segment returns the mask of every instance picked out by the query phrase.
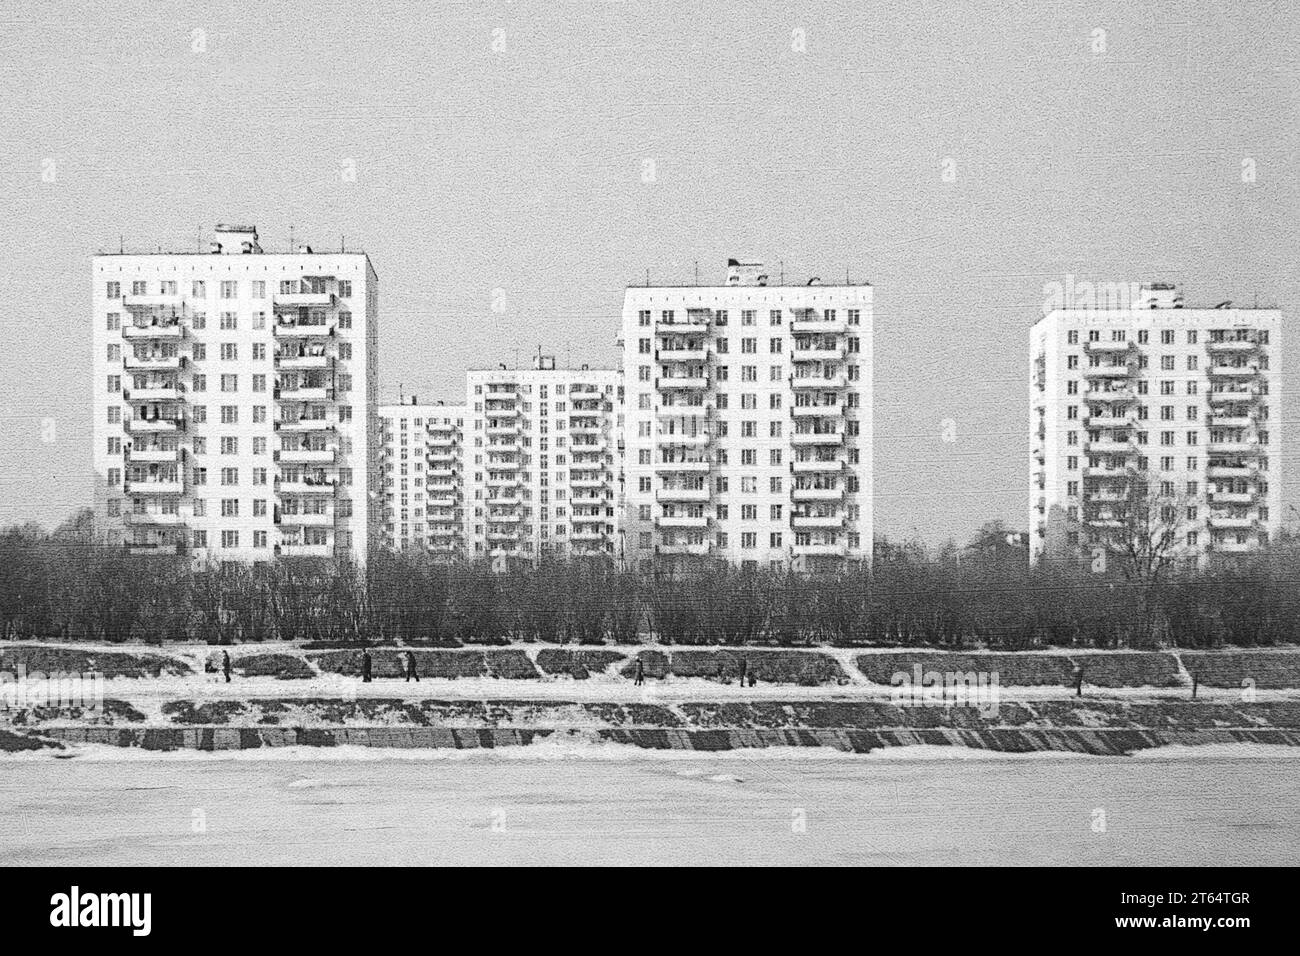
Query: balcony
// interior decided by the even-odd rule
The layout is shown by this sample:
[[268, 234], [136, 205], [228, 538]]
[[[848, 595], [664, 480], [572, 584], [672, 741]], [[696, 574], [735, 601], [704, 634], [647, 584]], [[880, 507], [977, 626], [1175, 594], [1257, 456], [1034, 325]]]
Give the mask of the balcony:
[[1212, 551], [1232, 554], [1247, 553], [1255, 549], [1256, 545], [1250, 542], [1241, 542], [1233, 540], [1212, 540], [1210, 547]]
[[497, 558], [502, 558], [519, 557], [523, 555], [522, 549], [517, 546], [513, 547], [494, 547], [489, 550], [490, 557]]
[[693, 543], [669, 543], [656, 546], [656, 553], [669, 556], [676, 555], [705, 556], [710, 553], [712, 545], [708, 541]]
[[295, 513], [286, 513], [282, 512], [279, 518], [280, 525], [295, 526], [311, 526], [315, 527], [326, 526], [332, 526], [334, 522], [334, 516], [331, 512], [317, 513], [309, 513], [305, 512]]
[[602, 542], [606, 540], [608, 536], [603, 531], [579, 530], [573, 530], [569, 536], [570, 541], [583, 543]]
[[502, 474], [494, 475], [490, 474], [485, 483], [487, 488], [492, 489], [506, 489], [519, 488], [522, 484], [521, 478], [517, 475], [506, 475]]
[[656, 380], [656, 387], [662, 391], [687, 390], [697, 390], [709, 388], [709, 378], [705, 375], [696, 375], [692, 376], [662, 376]]
[[334, 293], [324, 292], [297, 292], [295, 293], [278, 293], [273, 295], [273, 307], [286, 309], [307, 308], [325, 308], [332, 307], [336, 301]]
[[655, 319], [655, 331], [657, 335], [700, 335], [707, 334], [710, 326], [707, 318], [700, 316], [685, 320], [666, 321], [662, 319]]
[[1237, 380], [1251, 379], [1259, 375], [1259, 369], [1255, 366], [1213, 365], [1207, 371], [1209, 378], [1221, 378]]
[[184, 493], [184, 486], [182, 480], [140, 480], [128, 481], [125, 488], [126, 494], [139, 496], [160, 495], [179, 495]]
[[[803, 318], [798, 318], [791, 321], [790, 326], [791, 334], [817, 334], [834, 335], [841, 334], [847, 331], [847, 319], [838, 317], [832, 321], [820, 316], [813, 318], [814, 310], [808, 310], [802, 310]], [[796, 310], [797, 315], [801, 310]]]
[[656, 490], [656, 501], [661, 503], [672, 502], [708, 502], [711, 497], [711, 489], [707, 487], [667, 487]]
[[124, 392], [124, 399], [128, 402], [137, 403], [168, 402], [186, 401], [186, 395], [183, 389], [178, 385], [169, 386], [153, 386], [142, 388], [133, 388]]
[[790, 387], [795, 390], [832, 390], [845, 388], [848, 384], [846, 373], [841, 372], [829, 375], [789, 376]]
[[1103, 364], [1082, 369], [1082, 374], [1085, 379], [1103, 379], [1126, 378], [1132, 375], [1135, 370], [1134, 366], [1127, 364]]
[[489, 509], [486, 519], [489, 524], [517, 524], [522, 522], [522, 515], [516, 510], [509, 510], [499, 511]]
[[830, 404], [795, 404], [791, 409], [792, 417], [830, 417], [839, 418], [843, 416], [843, 406], [838, 403]]
[[588, 436], [601, 436], [604, 431], [603, 427], [599, 424], [586, 423], [578, 424], [571, 423], [568, 430], [571, 435]]
[[1239, 465], [1210, 465], [1207, 469], [1207, 477], [1212, 478], [1249, 478], [1255, 476], [1257, 470], [1255, 465], [1241, 464]]
[[322, 402], [334, 400], [334, 389], [323, 386], [300, 386], [296, 387], [276, 387], [274, 396], [275, 400], [283, 402]]
[[277, 479], [276, 488], [276, 493], [282, 497], [312, 495], [334, 495], [336, 491], [336, 482], [329, 480], [308, 480], [304, 479], [296, 480]]
[[333, 544], [282, 543], [277, 546], [277, 553], [284, 557], [319, 558], [332, 558], [334, 554]]
[[1213, 405], [1217, 405], [1233, 403], [1246, 403], [1255, 402], [1258, 393], [1252, 387], [1243, 389], [1235, 389], [1213, 390], [1208, 394], [1208, 401]]
[[829, 459], [795, 459], [790, 464], [790, 471], [796, 474], [819, 473], [838, 473], [844, 470], [844, 460], [837, 458]]
[[846, 518], [842, 515], [797, 515], [791, 515], [791, 527], [796, 530], [803, 529], [814, 529], [843, 528]]
[[295, 419], [279, 420], [274, 423], [273, 429], [278, 432], [291, 433], [316, 433], [334, 431], [336, 426], [333, 421], [323, 418], [314, 419]]
[[699, 421], [706, 420], [711, 417], [713, 410], [712, 405], [702, 404], [666, 404], [660, 406], [656, 411], [656, 416], [659, 421]]
[[122, 336], [129, 341], [165, 340], [176, 341], [183, 337], [183, 327], [178, 323], [168, 323], [143, 326], [130, 325], [122, 327]]
[[174, 463], [178, 461], [180, 454], [179, 448], [138, 448], [132, 447], [128, 453], [128, 461], [136, 463]]
[[664, 515], [655, 519], [655, 526], [661, 528], [703, 529], [708, 527], [711, 519], [707, 516]]
[[131, 526], [162, 526], [171, 527], [182, 526], [187, 523], [187, 519], [179, 512], [139, 511], [126, 511], [123, 516], [125, 522]]
[[1208, 352], [1219, 354], [1247, 354], [1258, 350], [1260, 346], [1258, 342], [1251, 339], [1240, 340], [1236, 339], [1229, 340], [1211, 341], [1207, 343]]
[[820, 431], [796, 431], [790, 435], [790, 442], [794, 446], [840, 445], [844, 443], [845, 435], [841, 429]]
[[845, 349], [841, 347], [819, 348], [800, 348], [796, 346], [790, 353], [791, 360], [795, 362], [811, 362], [842, 361], [845, 357]]
[[1255, 441], [1223, 441], [1219, 442], [1211, 441], [1207, 447], [1208, 454], [1223, 454], [1248, 455], [1259, 454], [1266, 450]]
[[151, 419], [131, 418], [125, 420], [124, 425], [127, 432], [132, 434], [141, 433], [154, 433], [175, 432], [185, 429], [185, 418], [161, 418]]
[[1131, 389], [1123, 388], [1121, 389], [1097, 390], [1086, 392], [1082, 398], [1084, 402], [1101, 404], [1108, 403], [1130, 402], [1134, 400], [1135, 394]]
[[332, 447], [316, 449], [294, 449], [290, 450], [282, 449], [278, 452], [278, 461], [284, 464], [327, 464], [335, 462], [336, 449]]
[[609, 483], [608, 479], [601, 477], [589, 477], [571, 478], [569, 483], [571, 488], [603, 488], [607, 487]]
[[454, 495], [429, 495], [426, 500], [428, 508], [437, 508], [441, 509], [448, 508], [455, 508], [458, 503], [458, 498]]
[[1124, 441], [1117, 441], [1104, 439], [1085, 443], [1088, 452], [1100, 454], [1125, 455], [1137, 454], [1138, 447], [1135, 443]]
[[276, 361], [276, 367], [285, 370], [323, 370], [331, 367], [333, 360], [329, 355], [297, 355], [281, 357], [277, 354]]
[[656, 438], [657, 445], [662, 448], [669, 447], [689, 447], [696, 448], [705, 446], [711, 441], [711, 437], [706, 431], [693, 434], [675, 433], [661, 433]]
[[[485, 427], [485, 432], [489, 437], [498, 436], [514, 436], [518, 434], [520, 430], [520, 425], [516, 422], [504, 422], [489, 424]], [[489, 422], [493, 421], [489, 418]]]
[[843, 543], [822, 543], [796, 544], [792, 546], [792, 554], [797, 557], [827, 556], [838, 557], [846, 556], [848, 551], [847, 542]]
[[1086, 353], [1093, 354], [1106, 354], [1127, 353], [1132, 347], [1132, 343], [1125, 341], [1119, 342], [1111, 341], [1107, 342], [1103, 341], [1091, 341], [1084, 344], [1084, 349]]
[[486, 533], [486, 537], [489, 542], [513, 542], [518, 540], [520, 531], [516, 528], [493, 528], [489, 525]]
[[706, 347], [698, 348], [661, 348], [656, 353], [656, 360], [662, 363], [689, 363], [698, 364], [707, 361], [709, 353]]
[[1212, 415], [1209, 419], [1209, 424], [1211, 428], [1249, 428], [1255, 424], [1255, 418], [1248, 416]]
[[1102, 465], [1098, 466], [1085, 466], [1085, 477], [1101, 479], [1117, 479], [1130, 477], [1134, 472], [1129, 466], [1125, 465], [1114, 466], [1110, 465]]
[[1227, 492], [1211, 489], [1208, 495], [1210, 502], [1215, 504], [1240, 505], [1248, 505], [1254, 503], [1257, 496], [1257, 492]]
[[335, 327], [327, 323], [299, 323], [277, 322], [273, 328], [273, 334], [278, 338], [290, 339], [327, 338], [335, 335]]
[[129, 371], [148, 371], [152, 370], [173, 371], [179, 370], [181, 366], [181, 358], [179, 354], [165, 355], [137, 356], [131, 352], [123, 356], [123, 367]]
[[795, 487], [790, 490], [792, 501], [839, 501], [844, 497], [845, 491], [842, 486], [835, 487]]
[[129, 310], [142, 309], [162, 309], [166, 308], [177, 309], [181, 308], [183, 304], [183, 299], [178, 293], [160, 294], [125, 295], [121, 298], [122, 307]]
[[1252, 529], [1258, 524], [1257, 519], [1250, 516], [1211, 515], [1208, 520], [1209, 526], [1214, 529]]
[[439, 479], [453, 479], [456, 475], [456, 470], [451, 467], [437, 467], [428, 469], [426, 473], [428, 478], [436, 480]]
[[662, 473], [676, 473], [699, 474], [710, 472], [712, 465], [709, 460], [679, 460], [660, 462], [654, 466], [655, 471]]

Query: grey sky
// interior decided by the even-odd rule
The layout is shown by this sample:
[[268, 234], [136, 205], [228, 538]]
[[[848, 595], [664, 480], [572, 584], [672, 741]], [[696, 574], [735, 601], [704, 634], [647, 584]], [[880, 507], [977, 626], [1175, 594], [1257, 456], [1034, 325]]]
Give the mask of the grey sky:
[[[571, 0], [484, 3], [60, 4], [57, 17], [10, 5], [0, 16], [0, 259], [5, 265], [7, 346], [0, 351], [0, 523], [31, 519], [51, 524], [90, 499], [89, 256], [97, 250], [195, 249], [199, 230], [220, 221], [257, 223], [267, 249], [287, 249], [290, 233], [319, 247], [365, 248], [380, 274], [382, 394], [457, 399], [465, 367], [526, 358], [539, 343], [572, 362], [614, 363], [623, 284], [691, 280], [694, 262], [715, 281], [729, 255], [784, 262], [787, 279], [853, 277], [876, 285], [877, 531], [964, 539], [986, 518], [1026, 522], [1026, 329], [1040, 311], [1044, 283], [1072, 274], [1108, 281], [1170, 279], [1184, 283], [1189, 305], [1229, 300], [1281, 304], [1286, 322], [1298, 297], [1300, 16], [1295, 3], [707, 3]], [[1295, 401], [1286, 399], [1285, 465], [1296, 465]], [[1242, 183], [1242, 159], [1255, 161], [1256, 182]], [[1300, 335], [1285, 335], [1289, 375]], [[954, 420], [957, 442], [941, 441], [944, 419]], [[495, 289], [506, 294], [506, 314], [491, 311]], [[655, 182], [642, 182], [644, 160], [655, 161]], [[1105, 30], [1105, 53], [1093, 52], [1095, 29]]]

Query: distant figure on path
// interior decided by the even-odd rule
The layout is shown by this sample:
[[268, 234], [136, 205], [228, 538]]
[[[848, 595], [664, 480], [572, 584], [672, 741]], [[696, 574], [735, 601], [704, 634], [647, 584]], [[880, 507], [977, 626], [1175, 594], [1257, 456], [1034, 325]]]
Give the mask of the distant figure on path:
[[231, 661], [228, 652], [223, 650], [222, 654], [223, 658], [222, 663], [222, 670], [226, 684], [231, 682]]
[[1076, 670], [1075, 676], [1076, 696], [1081, 697], [1084, 678], [1084, 668], [1080, 665]]
[[750, 673], [748, 676], [748, 686], [753, 688], [756, 684], [757, 680], [756, 675]]
[[362, 678], [363, 682], [368, 683], [372, 681], [372, 659], [368, 649], [364, 649], [362, 660]]
[[746, 661], [743, 657], [740, 662], [739, 679], [739, 685], [743, 688], [746, 684], [748, 674]]
[[1198, 690], [1199, 682], [1197, 675], [1193, 673], [1192, 678], [1192, 699], [1196, 699]]
[[406, 654], [406, 682], [408, 682], [413, 678], [417, 683], [421, 681], [417, 670], [417, 664], [413, 652], [409, 651]]
[[638, 657], [636, 664], [634, 686], [639, 686], [644, 684], [644, 668], [643, 661]]

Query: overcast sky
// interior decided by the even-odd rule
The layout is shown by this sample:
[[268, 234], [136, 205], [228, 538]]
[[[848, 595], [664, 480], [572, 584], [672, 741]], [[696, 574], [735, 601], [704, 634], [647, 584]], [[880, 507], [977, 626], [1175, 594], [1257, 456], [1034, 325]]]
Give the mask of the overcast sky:
[[[1044, 284], [1072, 275], [1106, 281], [1182, 281], [1189, 303], [1279, 303], [1290, 322], [1300, 285], [1298, 4], [1292, 3], [915, 3], [679, 3], [668, 0], [562, 0], [471, 3], [59, 3], [57, 18], [11, 3], [0, 14], [0, 250], [5, 288], [0, 375], [0, 521], [56, 522], [90, 500], [90, 256], [98, 250], [191, 250], [215, 222], [256, 222], [267, 249], [287, 250], [291, 235], [324, 248], [365, 248], [380, 275], [382, 396], [460, 397], [465, 367], [523, 360], [540, 344], [566, 361], [614, 364], [623, 285], [644, 282], [719, 278], [729, 255], [783, 263], [787, 280], [850, 278], [876, 286], [876, 528], [887, 535], [964, 540], [987, 518], [1027, 523], [1027, 329], [1041, 311]], [[1285, 465], [1297, 461], [1296, 402], [1286, 399]], [[1299, 335], [1287, 334], [1286, 367], [1293, 367]], [[1299, 502], [1300, 479], [1286, 481], [1286, 503]]]

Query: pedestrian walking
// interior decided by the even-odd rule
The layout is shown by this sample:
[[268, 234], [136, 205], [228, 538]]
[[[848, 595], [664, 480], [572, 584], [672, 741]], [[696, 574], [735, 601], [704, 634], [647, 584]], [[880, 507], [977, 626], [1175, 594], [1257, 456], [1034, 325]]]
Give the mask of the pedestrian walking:
[[232, 664], [228, 652], [223, 650], [222, 654], [223, 658], [222, 665], [222, 669], [226, 683], [231, 683], [231, 674]]
[[364, 649], [362, 660], [362, 678], [363, 682], [368, 683], [372, 681], [372, 659], [368, 649]]
[[406, 683], [413, 679], [418, 683], [420, 679], [417, 668], [417, 664], [413, 652], [409, 651], [406, 654]]
[[1076, 670], [1075, 678], [1076, 694], [1077, 697], [1081, 697], [1084, 678], [1084, 668], [1080, 665]]
[[644, 668], [643, 661], [638, 657], [636, 664], [634, 686], [639, 686], [644, 684]]

